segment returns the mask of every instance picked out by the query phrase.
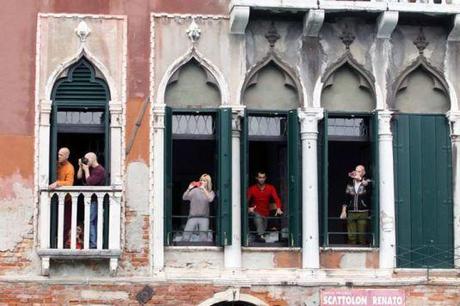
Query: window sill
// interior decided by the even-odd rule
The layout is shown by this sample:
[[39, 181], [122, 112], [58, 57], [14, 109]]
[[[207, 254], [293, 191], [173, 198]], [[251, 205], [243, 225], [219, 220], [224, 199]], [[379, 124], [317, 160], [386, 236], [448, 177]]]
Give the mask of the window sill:
[[223, 247], [215, 246], [165, 246], [165, 251], [177, 251], [186, 252], [205, 251], [210, 251], [219, 252], [223, 250]]
[[377, 247], [350, 247], [340, 246], [334, 247], [329, 246], [327, 247], [320, 247], [320, 251], [335, 251], [354, 252], [371, 252], [379, 250], [379, 248]]
[[242, 247], [242, 251], [253, 252], [283, 252], [281, 251], [290, 252], [301, 252], [302, 248], [298, 247]]
[[41, 257], [46, 257], [64, 259], [76, 259], [99, 258], [117, 258], [121, 256], [121, 250], [106, 250], [108, 249], [100, 250], [94, 249], [82, 250], [58, 249], [41, 249], [37, 250], [37, 254]]

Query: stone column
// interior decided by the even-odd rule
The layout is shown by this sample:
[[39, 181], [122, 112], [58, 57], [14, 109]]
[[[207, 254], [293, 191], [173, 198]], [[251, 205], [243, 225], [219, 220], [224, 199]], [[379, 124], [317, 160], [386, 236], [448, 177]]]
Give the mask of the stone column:
[[459, 152], [460, 144], [460, 112], [452, 113], [451, 111], [448, 115], [448, 118], [451, 124], [451, 137], [452, 149], [453, 191], [453, 213], [454, 221], [453, 219], [454, 227], [454, 264], [455, 268], [460, 268], [460, 165], [460, 150]]
[[153, 163], [152, 167], [153, 171], [153, 185], [151, 197], [153, 200], [153, 206], [151, 212], [151, 223], [153, 235], [151, 251], [154, 271], [159, 271], [163, 269], [164, 265], [164, 172], [164, 144], [165, 122], [165, 105], [153, 105], [153, 133], [152, 137], [153, 147]]
[[122, 184], [122, 159], [123, 151], [122, 144], [124, 144], [123, 134], [122, 127], [122, 104], [116, 101], [112, 101], [109, 103], [110, 107], [110, 135], [111, 143], [110, 147], [111, 175], [111, 185], [117, 187], [121, 188]]
[[232, 111], [232, 238], [231, 245], [224, 247], [224, 262], [225, 268], [241, 268], [241, 260], [242, 256], [241, 251], [241, 172], [240, 174], [241, 164], [240, 140], [241, 132], [241, 119], [244, 113], [244, 107], [235, 108], [235, 106]]
[[380, 228], [380, 245], [379, 260], [381, 269], [394, 269], [396, 260], [396, 242], [395, 219], [394, 177], [393, 154], [393, 139], [391, 129], [391, 121], [392, 113], [389, 111], [378, 111], [378, 137], [379, 159], [379, 184]]
[[320, 263], [319, 236], [318, 191], [318, 174], [317, 153], [318, 121], [323, 118], [323, 114], [322, 109], [308, 109], [299, 111], [299, 117], [301, 124], [302, 160], [302, 268], [307, 269], [320, 269]]

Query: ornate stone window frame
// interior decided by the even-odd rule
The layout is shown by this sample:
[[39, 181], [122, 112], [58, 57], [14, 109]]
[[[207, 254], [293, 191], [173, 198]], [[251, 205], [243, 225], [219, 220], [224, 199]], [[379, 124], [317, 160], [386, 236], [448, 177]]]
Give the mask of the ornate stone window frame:
[[[127, 17], [120, 15], [65, 14], [49, 14], [39, 13], [37, 21], [36, 55], [35, 106], [34, 183], [34, 197], [35, 207], [34, 218], [35, 246], [36, 250], [47, 249], [47, 243], [40, 240], [40, 233], [46, 230], [46, 225], [38, 223], [42, 200], [40, 194], [40, 190], [47, 190], [49, 184], [50, 154], [50, 121], [52, 106], [51, 94], [55, 83], [69, 67], [84, 57], [91, 62], [107, 82], [111, 96], [109, 103], [111, 145], [110, 150], [111, 188], [123, 192], [124, 186], [125, 141], [126, 95], [127, 55]], [[122, 52], [116, 65], [121, 68], [120, 76], [116, 83], [109, 68], [105, 66], [99, 58], [91, 50], [87, 43], [91, 36], [97, 29], [91, 29], [85, 21], [92, 20], [116, 20], [122, 22], [123, 41], [114, 43], [119, 45]], [[44, 25], [48, 24], [50, 19], [78, 20], [79, 24], [71, 35], [76, 35], [79, 40], [79, 44], [68, 58], [63, 58], [54, 68], [46, 67], [42, 61], [47, 60], [46, 56], [54, 56], [46, 49], [50, 41], [43, 40], [44, 32]], [[121, 222], [121, 227], [117, 230], [121, 234], [116, 234], [117, 240], [110, 243], [117, 249], [117, 255], [122, 248], [123, 240], [124, 222]], [[49, 257], [42, 257], [42, 273], [46, 275], [49, 271]], [[118, 264], [116, 259], [110, 261], [112, 274], [116, 269]], [[45, 77], [42, 77], [42, 72], [45, 72]], [[123, 207], [123, 203], [119, 204]]]

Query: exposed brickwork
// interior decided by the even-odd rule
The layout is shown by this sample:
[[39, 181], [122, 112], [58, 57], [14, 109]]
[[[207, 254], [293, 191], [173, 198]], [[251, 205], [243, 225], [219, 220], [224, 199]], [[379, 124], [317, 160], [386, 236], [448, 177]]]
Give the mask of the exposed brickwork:
[[340, 268], [340, 264], [341, 260], [345, 253], [341, 252], [329, 251], [331, 250], [327, 251], [322, 251], [320, 254], [320, 264], [321, 268], [336, 269]]
[[299, 252], [288, 252], [282, 251], [284, 252], [275, 252], [274, 257], [274, 263], [276, 268], [301, 268], [301, 253]]
[[[163, 285], [145, 284], [126, 284], [84, 285], [63, 285], [39, 283], [0, 283], [0, 305], [30, 305], [34, 303], [41, 305], [69, 305], [84, 304], [139, 305], [136, 299], [136, 295], [146, 285], [150, 285], [154, 290], [154, 296], [146, 305], [196, 305], [208, 299], [212, 298], [214, 294], [229, 289], [228, 287], [221, 287], [209, 285], [183, 284], [167, 284]], [[434, 305], [451, 306], [460, 305], [460, 288], [451, 286], [434, 286], [425, 285], [421, 286], [411, 286], [403, 287], [406, 293], [406, 306], [423, 306]], [[314, 301], [321, 288], [306, 289], [300, 287], [294, 291], [281, 287], [274, 287], [270, 286], [265, 289], [260, 287], [255, 290], [248, 288], [242, 288], [240, 292], [257, 298], [272, 306], [302, 305], [306, 301]], [[276, 297], [272, 292], [277, 292]]]
[[26, 234], [21, 242], [16, 245], [14, 249], [0, 252], [0, 275], [4, 275], [12, 272], [12, 271], [20, 273], [27, 269], [31, 264], [30, 254], [33, 250], [33, 243], [32, 224], [30, 224], [31, 230]]
[[[142, 233], [138, 233], [142, 236], [143, 245], [140, 250], [131, 250], [125, 247], [121, 257], [120, 266], [120, 271], [123, 275], [130, 274], [135, 270], [144, 269], [148, 269], [150, 264], [149, 258], [150, 254], [149, 239], [149, 233], [150, 229], [148, 216], [141, 216], [143, 219]], [[132, 210], [127, 209], [126, 216], [126, 222], [127, 224], [132, 221], [132, 219], [138, 217], [136, 212]]]

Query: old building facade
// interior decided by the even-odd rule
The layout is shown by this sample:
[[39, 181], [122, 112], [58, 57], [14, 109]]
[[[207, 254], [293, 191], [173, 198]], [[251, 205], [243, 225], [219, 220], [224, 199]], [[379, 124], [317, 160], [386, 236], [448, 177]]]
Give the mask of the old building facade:
[[[52, 304], [269, 305], [327, 305], [320, 297], [329, 289], [400, 290], [407, 305], [458, 305], [460, 301], [460, 213], [458, 137], [460, 133], [458, 93], [460, 4], [447, 2], [223, 0], [193, 1], [100, 0], [96, 1], [6, 1], [0, 13], [4, 37], [0, 53], [4, 73], [0, 79], [2, 113], [0, 123], [1, 162], [0, 172], [0, 304]], [[107, 175], [104, 186], [86, 186], [76, 179], [74, 186], [48, 188], [56, 179], [57, 150], [63, 146], [71, 150], [70, 161], [78, 170], [78, 160], [87, 152], [95, 152]], [[278, 192], [283, 214], [269, 216], [261, 241], [246, 193], [261, 170]], [[181, 198], [189, 183], [204, 173], [211, 175], [215, 195], [206, 216], [189, 217], [189, 204]], [[365, 202], [353, 203], [360, 211], [348, 208], [348, 220], [340, 218], [349, 172], [363, 164], [370, 179]], [[97, 210], [97, 247], [90, 248], [90, 219]], [[190, 235], [184, 229], [192, 218], [204, 219], [207, 225]], [[362, 213], [353, 229], [350, 217]]]

